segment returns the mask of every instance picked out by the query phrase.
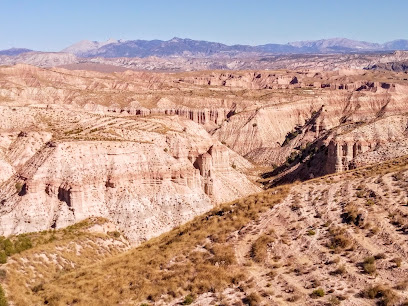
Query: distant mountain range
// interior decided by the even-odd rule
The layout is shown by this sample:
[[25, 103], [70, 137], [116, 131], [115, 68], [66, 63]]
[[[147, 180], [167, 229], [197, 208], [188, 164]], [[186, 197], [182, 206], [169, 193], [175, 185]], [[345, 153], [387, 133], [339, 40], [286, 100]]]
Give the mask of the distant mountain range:
[[194, 57], [201, 57], [221, 55], [229, 55], [261, 53], [270, 54], [294, 54], [317, 53], [332, 53], [373, 52], [403, 50], [408, 50], [408, 40], [397, 40], [381, 44], [358, 41], [342, 38], [325, 39], [314, 41], [306, 41], [294, 42], [286, 44], [268, 44], [255, 46], [243, 45], [228, 45], [220, 43], [178, 38], [176, 37], [168, 41], [156, 40], [131, 40], [125, 41], [112, 39], [105, 42], [83, 41], [77, 43], [61, 51], [71, 53], [81, 57], [102, 57], [106, 58], [125, 57], [146, 57], [151, 56], [166, 57], [171, 56]]
[[[83, 58], [98, 57], [108, 58], [127, 57], [140, 57], [142, 58], [151, 56], [164, 57], [201, 57], [224, 56], [246, 56], [264, 54], [307, 54], [354, 53], [379, 52], [385, 52], [399, 50], [408, 50], [408, 40], [395, 40], [382, 44], [351, 40], [344, 38], [339, 38], [325, 39], [314, 41], [305, 41], [293, 42], [285, 44], [268, 44], [255, 46], [245, 45], [229, 45], [213, 42], [179, 38], [175, 37], [167, 41], [159, 40], [118, 40], [112, 39], [102, 42], [84, 40], [74, 44], [62, 50], [63, 53], [69, 53]], [[0, 55], [4, 55], [13, 56], [32, 51], [28, 49], [21, 49], [14, 48], [6, 50], [0, 51]]]
[[23, 53], [31, 52], [34, 50], [22, 48], [12, 48], [10, 49], [4, 50], [0, 50], [0, 55], [15, 56], [16, 56]]

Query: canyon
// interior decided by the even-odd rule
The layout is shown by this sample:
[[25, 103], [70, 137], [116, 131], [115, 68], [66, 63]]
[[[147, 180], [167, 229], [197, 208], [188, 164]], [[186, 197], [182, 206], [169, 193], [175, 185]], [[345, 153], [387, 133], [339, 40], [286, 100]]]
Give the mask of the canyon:
[[[404, 155], [408, 150], [406, 138], [408, 120], [405, 113], [408, 88], [404, 73], [357, 70], [321, 71], [264, 71], [157, 73], [127, 71], [111, 73], [69, 70], [61, 68], [41, 68], [21, 64], [0, 69], [1, 131], [1, 211], [0, 234], [5, 235], [64, 227], [89, 217], [100, 216], [113, 220], [132, 242], [139, 243], [166, 231], [212, 208], [215, 204], [229, 201], [260, 190], [262, 186], [338, 172]], [[257, 179], [258, 167], [273, 170]]]
[[[36, 269], [32, 280], [16, 281], [28, 268], [23, 264], [42, 257], [66, 278], [77, 277], [87, 284], [89, 262], [72, 258], [72, 265], [87, 272], [77, 275], [68, 268], [72, 250], [65, 254], [66, 248], [79, 248], [76, 252], [97, 250], [98, 280], [105, 279], [104, 270], [117, 280], [123, 258], [139, 254], [140, 266], [153, 267], [147, 279], [158, 271], [175, 274], [172, 267], [196, 260], [212, 270], [215, 262], [225, 273], [216, 287], [226, 298], [208, 294], [212, 290], [203, 283], [193, 290], [179, 284], [176, 290], [163, 283], [164, 293], [150, 292], [127, 274], [124, 278], [130, 284], [123, 299], [112, 293], [113, 298], [105, 300], [98, 295], [102, 284], [90, 294], [78, 298], [81, 304], [103, 304], [108, 300], [126, 303], [143, 302], [164, 305], [182, 303], [180, 296], [194, 290], [198, 303], [244, 300], [255, 290], [269, 296], [267, 284], [275, 284], [280, 293], [273, 299], [285, 304], [292, 291], [312, 303], [307, 290], [299, 285], [298, 275], [284, 276], [280, 265], [277, 269], [279, 284], [269, 275], [262, 275], [263, 264], [255, 260], [252, 243], [265, 233], [268, 269], [281, 259], [303, 271], [302, 263], [291, 260], [303, 249], [308, 250], [310, 258], [306, 270], [321, 264], [318, 260], [323, 253], [328, 261], [335, 258], [322, 250], [326, 244], [311, 237], [296, 238], [300, 231], [312, 230], [326, 242], [337, 229], [323, 225], [330, 221], [339, 228], [344, 223], [335, 210], [350, 214], [358, 224], [347, 226], [346, 232], [360, 253], [368, 256], [387, 251], [379, 244], [371, 248], [373, 223], [381, 225], [379, 237], [384, 244], [390, 239], [403, 241], [399, 234], [386, 227], [386, 213], [405, 216], [403, 205], [406, 180], [406, 156], [408, 152], [408, 81], [405, 71], [388, 69], [363, 69], [377, 54], [355, 66], [363, 55], [341, 55], [348, 58], [340, 66], [331, 62], [332, 55], [320, 55], [308, 60], [308, 68], [303, 67], [295, 55], [285, 55], [293, 64], [285, 68], [238, 70], [163, 71], [159, 72], [129, 70], [126, 65], [116, 65], [124, 69], [113, 70], [115, 59], [102, 59], [98, 62], [78, 63], [71, 53], [36, 65], [11, 62], [0, 69], [0, 237], [33, 237], [33, 250], [10, 256], [5, 268], [14, 279], [5, 283], [6, 292], [30, 291], [27, 296], [11, 297], [17, 306], [33, 298], [37, 303], [74, 304], [71, 293], [79, 294], [74, 284], [67, 293], [60, 291], [65, 280], [56, 274], [46, 276], [47, 284], [37, 283], [42, 277]], [[342, 283], [350, 292], [353, 278], [359, 280], [358, 289], [362, 290], [365, 279], [354, 266], [350, 265], [351, 276]], [[391, 55], [383, 55], [383, 63], [406, 57], [404, 52], [398, 51]], [[390, 279], [389, 262], [381, 264], [381, 280]], [[239, 274], [222, 278], [244, 267], [252, 277], [252, 281]], [[240, 287], [239, 282], [254, 282], [256, 290]], [[388, 204], [388, 189], [401, 195]], [[144, 252], [150, 247], [156, 259], [149, 262]], [[323, 286], [325, 290], [341, 290], [331, 281]], [[185, 251], [183, 242], [186, 236], [191, 244], [192, 250]], [[394, 282], [403, 281], [405, 263]], [[392, 249], [406, 259], [405, 247]], [[357, 305], [361, 299], [353, 295], [347, 300]], [[136, 298], [129, 293], [133, 287], [140, 291]], [[348, 205], [352, 200], [359, 204], [353, 211]], [[111, 264], [119, 269], [115, 272], [104, 266]], [[166, 282], [168, 274], [155, 282]], [[366, 227], [355, 220], [365, 219]], [[56, 242], [46, 235], [59, 236]], [[208, 233], [200, 228], [208, 223]], [[370, 236], [363, 239], [358, 230]], [[381, 222], [373, 213], [381, 213]], [[95, 69], [81, 69], [92, 64]], [[286, 242], [290, 235], [293, 245]], [[311, 274], [304, 279], [312, 282]]]

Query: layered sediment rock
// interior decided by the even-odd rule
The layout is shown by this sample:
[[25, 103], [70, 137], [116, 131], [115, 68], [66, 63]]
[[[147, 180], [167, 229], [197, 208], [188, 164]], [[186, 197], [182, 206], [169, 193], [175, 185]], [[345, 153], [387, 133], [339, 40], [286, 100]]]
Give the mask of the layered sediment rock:
[[[93, 216], [102, 216], [114, 221], [123, 232], [135, 243], [162, 233], [210, 209], [217, 203], [228, 201], [259, 190], [232, 164], [237, 164], [241, 170], [251, 167], [250, 163], [214, 139], [198, 124], [176, 116], [156, 119], [135, 119], [124, 122], [115, 117], [101, 118], [83, 114], [77, 128], [72, 128], [50, 140], [50, 134], [43, 132], [9, 132], [11, 139], [3, 144], [3, 150], [15, 159], [9, 166], [11, 171], [2, 173], [4, 177], [0, 195], [0, 235], [5, 235], [63, 227]], [[75, 117], [77, 113], [64, 110], [47, 112], [54, 119]], [[102, 125], [114, 135], [123, 134], [127, 138], [105, 140]], [[45, 109], [21, 108], [22, 112], [29, 110], [39, 118], [39, 113], [47, 113]], [[86, 125], [93, 119], [106, 124]], [[138, 138], [140, 133], [145, 141]]]
[[332, 172], [339, 172], [365, 165], [383, 161], [407, 154], [408, 152], [406, 137], [408, 126], [408, 116], [391, 116], [386, 118], [375, 120], [374, 122], [353, 128], [351, 131], [346, 131], [347, 127], [343, 127], [343, 131], [336, 131], [341, 134], [336, 136], [329, 142], [329, 159], [328, 161], [331, 166]]

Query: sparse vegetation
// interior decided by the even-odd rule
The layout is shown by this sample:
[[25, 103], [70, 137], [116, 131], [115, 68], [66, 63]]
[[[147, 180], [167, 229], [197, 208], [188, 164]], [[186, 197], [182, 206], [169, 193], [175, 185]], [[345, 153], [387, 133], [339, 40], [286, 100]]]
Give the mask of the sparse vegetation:
[[184, 298], [184, 300], [182, 304], [185, 305], [189, 305], [193, 303], [194, 301], [194, 296], [190, 294], [188, 295]]
[[311, 296], [313, 298], [319, 298], [325, 296], [325, 291], [321, 288], [319, 288], [315, 290], [311, 293], [310, 297]]
[[402, 261], [403, 260], [399, 257], [395, 257], [397, 258], [393, 258], [391, 262], [395, 263], [396, 267], [401, 267]]
[[[121, 300], [127, 296], [131, 296], [133, 301], [138, 302], [148, 301], [153, 302], [162, 299], [179, 297], [189, 291], [192, 296], [210, 291], [219, 292], [232, 284], [238, 284], [248, 278], [237, 264], [233, 249], [226, 241], [230, 234], [256, 219], [258, 215], [281, 201], [287, 194], [290, 186], [285, 186], [254, 195], [220, 206], [184, 225], [149, 241], [119, 257], [114, 257], [102, 263], [93, 269], [92, 273], [88, 273], [87, 269], [77, 269], [72, 272], [67, 271], [53, 281], [44, 283], [42, 289], [32, 295], [36, 302], [72, 303], [75, 298], [77, 303], [88, 304], [103, 300], [105, 295], [109, 294], [110, 301]], [[114, 268], [113, 278], [119, 277], [120, 281], [107, 283], [104, 275]], [[121, 294], [121, 285], [124, 281], [130, 284], [128, 289]], [[65, 289], [61, 290], [58, 282], [64, 282]], [[85, 296], [78, 293], [85, 291], [92, 293]], [[251, 303], [256, 303], [255, 296], [251, 296]], [[66, 283], [73, 287], [67, 291]], [[262, 253], [257, 249], [257, 256]], [[263, 245], [263, 239], [258, 242]], [[13, 290], [20, 290], [13, 286]], [[78, 280], [83, 278], [84, 282]]]
[[8, 303], [6, 298], [5, 293], [1, 285], [0, 286], [0, 306], [8, 306]]
[[23, 186], [24, 185], [20, 182], [17, 182], [15, 185], [16, 191], [16, 193], [19, 193], [17, 194], [21, 193]]
[[0, 264], [3, 264], [7, 262], [7, 257], [17, 253], [19, 253], [32, 247], [32, 242], [30, 238], [26, 235], [20, 235], [16, 237], [7, 238], [3, 237], [0, 236]]
[[397, 297], [395, 293], [392, 289], [387, 286], [383, 285], [376, 285], [368, 288], [362, 292], [362, 297], [372, 299], [378, 299], [381, 305], [391, 305], [396, 301]]
[[375, 258], [372, 256], [365, 258], [362, 265], [363, 269], [364, 272], [368, 274], [373, 274], [375, 273], [377, 269], [376, 270]]
[[315, 230], [311, 229], [307, 231], [307, 235], [312, 236], [316, 234]]
[[337, 267], [337, 269], [336, 269], [330, 273], [333, 275], [343, 275], [347, 273], [345, 265], [340, 265], [342, 266]]
[[251, 251], [251, 256], [254, 261], [259, 263], [265, 261], [267, 257], [267, 252], [268, 244], [269, 244], [275, 240], [269, 235], [271, 234], [263, 234], [252, 244]]
[[299, 125], [297, 125], [294, 129], [293, 131], [287, 133], [287, 134], [283, 143], [282, 142], [282, 147], [288, 144], [289, 144], [290, 141], [298, 136], [298, 135], [302, 133], [302, 127]]
[[251, 293], [243, 299], [243, 301], [246, 305], [251, 306], [257, 306], [261, 302], [261, 298], [258, 293], [254, 292]]
[[339, 252], [351, 246], [352, 242], [350, 238], [346, 235], [346, 233], [344, 229], [339, 227], [331, 227], [330, 229], [329, 227], [330, 240], [328, 246], [328, 247], [336, 252]]

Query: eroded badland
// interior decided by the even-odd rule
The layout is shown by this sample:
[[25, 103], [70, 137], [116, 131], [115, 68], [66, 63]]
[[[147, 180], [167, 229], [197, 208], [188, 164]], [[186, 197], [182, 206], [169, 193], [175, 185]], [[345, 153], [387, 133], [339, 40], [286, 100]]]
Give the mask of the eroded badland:
[[192, 303], [196, 305], [373, 305], [377, 303], [401, 305], [408, 300], [407, 192], [408, 182], [408, 80], [407, 73], [377, 70], [338, 69], [330, 71], [294, 70], [163, 72], [144, 72], [130, 71], [107, 73], [59, 68], [45, 68], [19, 64], [0, 67], [0, 234], [0, 259], [7, 263], [0, 265], [0, 281], [11, 305], [172, 305]]

